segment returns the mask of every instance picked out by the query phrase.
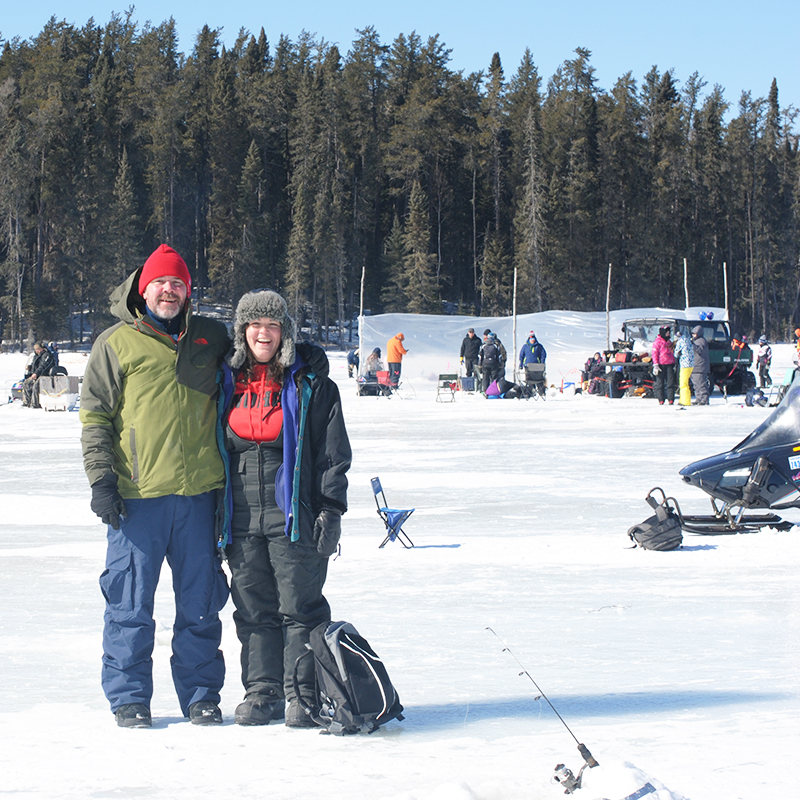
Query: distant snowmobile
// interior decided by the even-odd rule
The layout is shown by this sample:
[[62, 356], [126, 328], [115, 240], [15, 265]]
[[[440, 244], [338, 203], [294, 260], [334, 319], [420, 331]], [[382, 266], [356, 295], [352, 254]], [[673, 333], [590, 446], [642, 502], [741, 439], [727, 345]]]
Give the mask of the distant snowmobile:
[[[776, 511], [800, 507], [800, 385], [800, 369], [775, 411], [746, 438], [729, 451], [690, 464], [679, 471], [684, 481], [701, 489], [711, 496], [713, 515], [701, 516], [683, 515], [674, 498], [664, 498], [663, 502], [677, 515], [684, 530], [695, 533], [710, 534], [746, 532], [769, 526], [787, 531], [793, 525], [776, 514], [744, 514], [747, 509], [768, 509]], [[652, 492], [648, 497], [648, 502], [653, 505]]]

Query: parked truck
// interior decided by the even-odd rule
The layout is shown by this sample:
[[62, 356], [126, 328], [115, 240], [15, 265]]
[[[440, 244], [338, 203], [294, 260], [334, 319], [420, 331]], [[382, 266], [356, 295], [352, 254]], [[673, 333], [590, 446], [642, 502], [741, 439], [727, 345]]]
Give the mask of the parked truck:
[[651, 394], [653, 382], [652, 365], [649, 360], [649, 353], [661, 327], [666, 325], [671, 328], [673, 341], [684, 332], [690, 332], [699, 325], [708, 344], [711, 373], [710, 371], [711, 390], [716, 386], [725, 394], [743, 394], [756, 386], [755, 376], [750, 369], [754, 354], [743, 337], [733, 335], [728, 321], [703, 312], [696, 318], [681, 318], [666, 316], [634, 318], [625, 320], [622, 329], [622, 339], [614, 344], [614, 349], [607, 354], [608, 361], [617, 367], [615, 377], [611, 382], [611, 391], [618, 396], [625, 394]]

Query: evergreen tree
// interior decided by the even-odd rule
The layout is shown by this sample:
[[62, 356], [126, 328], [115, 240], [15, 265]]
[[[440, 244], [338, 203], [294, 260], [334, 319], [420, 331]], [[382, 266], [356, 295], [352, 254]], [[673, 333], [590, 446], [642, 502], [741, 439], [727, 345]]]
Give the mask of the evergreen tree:
[[251, 141], [245, 160], [239, 186], [238, 218], [240, 241], [237, 268], [232, 277], [231, 295], [234, 300], [250, 289], [261, 286], [268, 286], [270, 282], [268, 233], [270, 226], [269, 212], [266, 206], [265, 181], [262, 157], [255, 141]]
[[91, 20], [81, 28], [53, 18], [33, 40], [6, 40], [0, 53], [0, 327], [16, 336], [65, 335], [70, 316], [102, 327], [106, 290], [160, 241], [174, 245], [191, 264], [197, 298], [208, 288], [209, 267], [221, 297], [261, 284], [285, 291], [302, 326], [307, 316], [329, 327], [352, 313], [359, 269], [367, 266], [367, 301], [394, 311], [437, 311], [443, 301], [506, 313], [513, 265], [519, 270], [519, 309], [604, 307], [607, 263], [613, 263], [612, 305], [676, 305], [683, 302], [683, 258], [688, 259], [691, 302], [723, 304], [722, 263], [727, 264], [731, 316], [738, 332], [787, 335], [800, 317], [798, 140], [795, 109], [781, 109], [776, 82], [763, 98], [746, 93], [729, 123], [724, 95], [694, 72], [680, 90], [672, 73], [653, 68], [640, 83], [624, 74], [608, 92], [597, 88], [589, 51], [581, 48], [552, 75], [543, 99], [541, 80], [528, 50], [508, 83], [497, 53], [485, 73], [457, 74], [449, 68], [450, 52], [438, 36], [399, 35], [387, 48], [372, 27], [360, 31], [347, 54], [303, 31], [295, 44], [282, 35], [272, 51], [263, 30], [255, 37], [242, 30], [230, 48], [221, 47], [219, 32], [204, 26], [187, 58], [178, 52], [174, 21], [138, 29], [131, 9], [100, 27]]
[[[10, 77], [6, 77], [0, 85], [0, 244], [3, 257], [0, 263], [0, 309], [2, 325], [2, 338], [11, 341], [21, 342], [24, 336], [23, 325], [23, 288], [26, 275], [28, 244], [26, 235], [30, 229], [30, 219], [28, 213], [28, 201], [33, 191], [32, 182], [33, 170], [29, 162], [25, 144], [24, 123], [20, 118], [16, 82]], [[3, 60], [7, 66], [10, 55], [7, 50]]]
[[[174, 20], [171, 19], [155, 28], [146, 27], [139, 40], [137, 66], [134, 76], [134, 92], [140, 107], [143, 157], [146, 165], [144, 171], [149, 200], [150, 214], [147, 224], [153, 232], [155, 241], [170, 243], [185, 254], [187, 262], [197, 265], [198, 247], [188, 248], [183, 230], [176, 222], [181, 212], [181, 195], [185, 148], [184, 131], [187, 95], [193, 88], [181, 79], [181, 61], [177, 49], [177, 37]], [[202, 287], [203, 275], [195, 275], [195, 281]], [[199, 214], [195, 213], [194, 218], [199, 226]], [[182, 238], [178, 242], [179, 230]]]
[[502, 235], [487, 229], [482, 260], [481, 301], [481, 310], [484, 315], [493, 316], [508, 316], [512, 310], [513, 273]]
[[407, 310], [411, 313], [429, 313], [435, 311], [438, 305], [437, 289], [435, 277], [436, 256], [429, 252], [430, 233], [427, 214], [427, 199], [419, 181], [414, 181], [409, 200], [409, 208], [404, 235], [404, 243], [406, 252], [405, 269]]
[[136, 208], [133, 180], [127, 154], [127, 149], [123, 148], [113, 192], [113, 203], [109, 209], [108, 240], [108, 261], [104, 266], [110, 272], [109, 276], [112, 286], [122, 282], [132, 270], [134, 266], [143, 263], [145, 254], [141, 250], [142, 236], [139, 217]]
[[244, 127], [241, 123], [235, 86], [235, 55], [227, 53], [223, 47], [222, 55], [215, 61], [210, 113], [208, 147], [212, 185], [208, 214], [209, 246], [209, 278], [220, 285], [224, 297], [233, 299], [232, 291], [237, 281], [236, 273], [241, 263], [241, 243], [238, 213], [242, 167], [247, 156], [243, 139]]
[[409, 254], [406, 247], [406, 242], [402, 226], [399, 217], [395, 214], [392, 230], [386, 240], [383, 260], [384, 266], [385, 284], [381, 294], [381, 300], [385, 309], [389, 313], [403, 312], [406, 308], [408, 301], [407, 297], [408, 279], [406, 264], [406, 259]]
[[[519, 303], [518, 310], [524, 313], [528, 310], [539, 312], [543, 310], [545, 249], [546, 233], [544, 212], [546, 185], [540, 155], [540, 132], [536, 123], [535, 108], [529, 108], [526, 135], [526, 152], [527, 160], [525, 177], [514, 226], [517, 238], [515, 253], [515, 264], [518, 270]], [[493, 254], [488, 261], [494, 265], [498, 260]]]
[[553, 240], [548, 268], [551, 302], [560, 307], [568, 305], [581, 309], [593, 309], [597, 304], [603, 289], [599, 271], [601, 254], [598, 249], [599, 161], [598, 143], [599, 125], [597, 114], [594, 69], [589, 65], [590, 51], [578, 47], [575, 59], [566, 61], [550, 82], [544, 108], [544, 147], [550, 158], [547, 223]]
[[642, 240], [646, 229], [646, 210], [649, 199], [649, 180], [646, 165], [646, 141], [642, 135], [643, 123], [643, 111], [638, 95], [636, 82], [629, 72], [616, 82], [612, 91], [598, 101], [598, 111], [601, 127], [599, 146], [601, 161], [601, 176], [600, 223], [602, 234], [602, 264], [612, 264], [612, 300], [614, 305], [624, 307], [646, 306], [653, 290], [648, 255]]

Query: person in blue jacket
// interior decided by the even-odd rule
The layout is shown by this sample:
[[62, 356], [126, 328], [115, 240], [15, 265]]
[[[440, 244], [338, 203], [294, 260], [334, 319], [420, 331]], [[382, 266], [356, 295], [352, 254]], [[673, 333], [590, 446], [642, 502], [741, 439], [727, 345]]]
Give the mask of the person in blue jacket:
[[519, 356], [519, 369], [523, 373], [527, 364], [538, 363], [544, 364], [546, 360], [546, 353], [545, 348], [540, 344], [536, 338], [535, 333], [531, 331], [526, 342], [521, 349]]

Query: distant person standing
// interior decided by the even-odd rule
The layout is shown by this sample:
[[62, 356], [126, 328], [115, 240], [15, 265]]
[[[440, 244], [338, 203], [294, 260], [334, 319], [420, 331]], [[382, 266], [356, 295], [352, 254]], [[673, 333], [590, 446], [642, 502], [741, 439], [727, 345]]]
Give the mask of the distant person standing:
[[692, 328], [692, 341], [694, 352], [694, 366], [691, 376], [691, 382], [694, 389], [696, 405], [709, 405], [709, 390], [710, 360], [707, 341], [704, 336], [704, 329], [700, 324]]
[[[498, 364], [494, 374], [496, 378], [504, 377], [507, 360], [507, 352], [498, 335], [487, 328], [483, 333], [483, 348], [489, 341], [489, 337], [493, 337], [492, 342], [497, 349]], [[481, 355], [480, 359], [482, 364], [483, 359]], [[483, 374], [482, 367], [480, 372]]]
[[474, 329], [470, 328], [461, 345], [460, 354], [460, 361], [464, 365], [466, 372], [466, 377], [472, 377], [475, 373], [475, 368], [477, 364], [482, 341], [476, 335]]
[[354, 375], [354, 371], [357, 375], [359, 366], [359, 359], [360, 349], [356, 348], [349, 351], [347, 355], [348, 377], [352, 378]]
[[682, 406], [691, 406], [691, 391], [689, 383], [694, 366], [694, 349], [688, 329], [684, 329], [686, 330], [679, 336], [674, 348], [674, 355], [678, 359], [679, 371], [679, 404]]
[[668, 324], [660, 327], [658, 336], [653, 344], [651, 354], [653, 365], [653, 371], [655, 378], [654, 389], [659, 405], [663, 405], [666, 399], [669, 405], [674, 405], [675, 381], [675, 363], [674, 346], [671, 340], [671, 330]]
[[531, 331], [526, 342], [521, 349], [519, 356], [519, 370], [524, 373], [525, 369], [528, 364], [544, 364], [547, 356], [545, 349], [537, 340], [534, 332]]
[[769, 370], [771, 364], [772, 352], [765, 335], [763, 335], [758, 339], [759, 347], [756, 363], [757, 363], [760, 386], [761, 389], [768, 388], [772, 383]]
[[485, 394], [490, 384], [502, 376], [503, 372], [500, 362], [500, 352], [497, 342], [496, 334], [489, 332], [486, 336], [486, 340], [481, 348], [479, 362], [482, 379], [482, 392]]
[[405, 337], [402, 333], [398, 333], [387, 342], [387, 360], [390, 384], [392, 389], [398, 389], [401, 370], [401, 366], [403, 355], [407, 354], [408, 350], [404, 347], [403, 342]]

